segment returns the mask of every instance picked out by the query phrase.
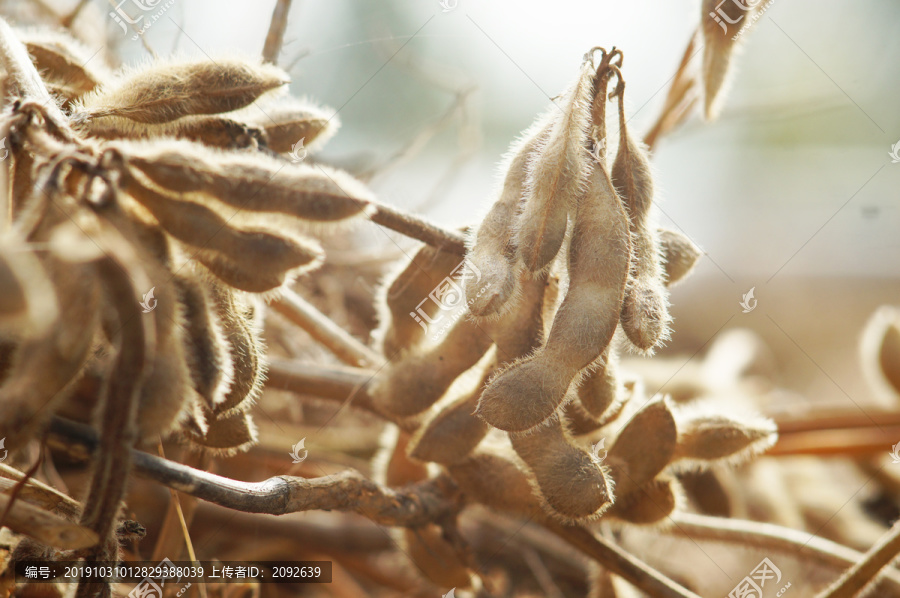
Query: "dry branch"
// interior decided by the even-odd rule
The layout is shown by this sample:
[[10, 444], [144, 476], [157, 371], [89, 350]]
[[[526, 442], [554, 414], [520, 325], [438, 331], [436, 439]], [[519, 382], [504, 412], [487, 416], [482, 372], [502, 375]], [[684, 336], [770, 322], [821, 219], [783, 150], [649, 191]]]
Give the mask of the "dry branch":
[[[63, 549], [75, 550], [87, 548], [96, 545], [98, 541], [98, 535], [86, 527], [78, 525], [23, 501], [18, 499], [6, 515], [3, 525], [14, 532], [26, 535], [44, 544]], [[10, 502], [10, 497], [0, 494], [0, 510], [6, 510]]]
[[543, 524], [560, 537], [595, 560], [611, 572], [624, 578], [637, 588], [656, 598], [700, 598], [698, 595], [684, 588], [643, 562], [614, 545], [598, 537], [583, 527], [577, 526], [566, 526], [554, 521], [548, 521]]
[[328, 349], [343, 362], [352, 366], [368, 366], [381, 365], [384, 361], [383, 357], [356, 339], [296, 293], [289, 289], [284, 289], [279, 300], [273, 303], [273, 307], [276, 311], [307, 332], [317, 341]]
[[890, 563], [900, 552], [900, 522], [896, 522], [890, 530], [859, 560], [850, 568], [833, 584], [818, 597], [821, 598], [841, 598], [847, 596], [855, 596], [875, 579], [880, 571]]
[[[682, 513], [673, 518], [676, 525], [665, 530], [668, 533], [685, 536], [695, 539], [730, 543], [748, 547], [756, 547], [779, 551], [798, 559], [814, 561], [822, 566], [837, 570], [841, 570], [860, 561], [863, 555], [853, 549], [806, 532], [766, 523]], [[893, 569], [884, 576], [900, 589], [900, 573]]]
[[[195, 469], [136, 450], [131, 450], [135, 473], [181, 492], [224, 507], [244, 512], [279, 515], [307, 510], [332, 510], [356, 512], [381, 525], [413, 527], [441, 520], [457, 509], [455, 483], [445, 475], [400, 489], [385, 488], [353, 470], [311, 479], [288, 476], [278, 476], [259, 482], [242, 482]], [[91, 428], [56, 416], [51, 425], [50, 445], [66, 450], [71, 458], [88, 459], [97, 449], [97, 436]]]

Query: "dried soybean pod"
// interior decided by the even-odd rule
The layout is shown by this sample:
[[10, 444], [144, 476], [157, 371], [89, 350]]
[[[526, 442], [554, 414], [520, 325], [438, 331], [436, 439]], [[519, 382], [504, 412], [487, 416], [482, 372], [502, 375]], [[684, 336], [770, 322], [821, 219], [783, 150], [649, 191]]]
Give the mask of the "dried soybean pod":
[[487, 451], [477, 452], [461, 463], [451, 465], [446, 468], [460, 486], [464, 493], [476, 502], [505, 513], [524, 516], [536, 516], [541, 514], [542, 510], [527, 475], [516, 462], [515, 455], [506, 447], [501, 446]]
[[591, 417], [596, 418], [602, 417], [606, 411], [622, 398], [623, 393], [618, 380], [618, 355], [612, 348], [612, 342], [603, 352], [599, 358], [592, 365], [590, 370], [584, 377], [577, 391], [578, 401]]
[[22, 31], [20, 36], [34, 64], [50, 87], [54, 88], [68, 99], [75, 99], [89, 92], [102, 83], [102, 79], [108, 75], [95, 67], [97, 61], [92, 61], [92, 52], [69, 35], [48, 31]]
[[616, 92], [618, 96], [620, 139], [616, 157], [612, 170], [612, 180], [628, 212], [633, 253], [630, 275], [622, 307], [621, 322], [626, 336], [635, 346], [644, 351], [650, 351], [669, 335], [668, 299], [664, 284], [656, 231], [648, 226], [648, 217], [653, 197], [653, 184], [646, 153], [627, 131], [624, 107], [624, 80], [616, 67], [612, 67], [619, 77]]
[[319, 165], [314, 167], [306, 164], [286, 165], [283, 161], [258, 153], [221, 152], [186, 140], [174, 140], [160, 143], [116, 143], [113, 147], [124, 155], [128, 163], [137, 168], [149, 179], [162, 188], [182, 193], [197, 191], [207, 195], [224, 205], [252, 212], [273, 212], [291, 215], [299, 219], [320, 222], [338, 221], [363, 214], [374, 201], [374, 196], [363, 184], [344, 172]]
[[127, 176], [128, 193], [149, 210], [167, 232], [196, 251], [193, 257], [205, 266], [216, 276], [234, 288], [254, 293], [262, 293], [279, 287], [297, 273], [317, 267], [322, 261], [322, 251], [312, 239], [288, 238], [264, 229], [242, 230], [231, 228], [227, 221], [202, 204], [179, 199], [157, 188], [138, 173]]
[[708, 462], [726, 459], [734, 463], [741, 462], [773, 445], [777, 438], [777, 428], [773, 421], [763, 417], [747, 414], [733, 415], [726, 412], [716, 413], [717, 407], [697, 404], [678, 413], [677, 421], [678, 437], [674, 458], [700, 462]]
[[619, 417], [630, 400], [636, 393], [634, 380], [626, 380], [617, 394], [614, 402], [598, 417], [594, 416], [585, 409], [578, 400], [567, 402], [564, 406], [562, 412], [569, 423], [569, 429], [576, 436], [587, 434], [600, 428]]
[[241, 111], [240, 116], [245, 115], [251, 122], [265, 131], [268, 148], [276, 152], [283, 153], [292, 151], [294, 145], [302, 140], [305, 148], [323, 145], [339, 128], [340, 122], [335, 111], [330, 108], [316, 105], [306, 100], [301, 100], [285, 97], [259, 106], [253, 105]]
[[247, 312], [247, 307], [236, 298], [235, 292], [221, 284], [213, 283], [210, 287], [211, 295], [228, 345], [231, 358], [233, 375], [231, 385], [222, 401], [214, 406], [213, 410], [217, 417], [224, 417], [236, 412], [242, 412], [249, 409], [261, 393], [264, 379], [264, 350], [257, 331]]
[[473, 583], [468, 569], [450, 543], [443, 539], [441, 528], [434, 524], [428, 524], [412, 529], [402, 529], [401, 534], [401, 544], [405, 552], [420, 571], [432, 582], [440, 587], [469, 588]]
[[555, 316], [545, 345], [529, 357], [519, 361], [495, 377], [482, 395], [477, 413], [493, 426], [506, 431], [522, 431], [533, 427], [551, 416], [563, 400], [571, 383], [581, 370], [600, 356], [611, 340], [618, 323], [627, 274], [630, 251], [627, 216], [602, 165], [597, 163], [589, 178], [589, 186], [577, 209], [568, 255], [569, 288]]
[[490, 347], [492, 341], [476, 323], [464, 317], [460, 317], [436, 344], [424, 347], [417, 351], [406, 353], [385, 367], [370, 387], [373, 403], [385, 412], [398, 417], [413, 416], [426, 410], [440, 398], [458, 376], [476, 364]]
[[481, 223], [476, 233], [471, 236], [467, 259], [483, 274], [479, 280], [468, 280], [465, 291], [467, 300], [471, 302], [469, 309], [474, 316], [488, 316], [498, 313], [513, 295], [516, 288], [517, 278], [517, 255], [514, 240], [514, 225], [523, 195], [529, 162], [533, 153], [548, 134], [548, 123], [543, 119], [537, 121], [510, 149], [508, 159], [501, 168], [506, 172], [499, 196]]
[[656, 477], [671, 461], [675, 453], [678, 434], [674, 417], [665, 399], [656, 399], [647, 404], [627, 422], [609, 450], [606, 462], [611, 469], [619, 496], [625, 496]]
[[76, 121], [108, 117], [122, 117], [143, 123], [154, 124], [172, 121], [185, 116], [228, 112], [247, 106], [263, 94], [286, 84], [289, 80], [287, 74], [275, 66], [247, 60], [225, 58], [217, 61], [205, 60], [176, 63], [160, 62], [143, 69], [125, 73], [101, 88], [83, 98], [83, 106], [75, 112]]
[[729, 78], [735, 52], [739, 44], [737, 34], [744, 25], [753, 23], [756, 14], [763, 4], [757, 1], [750, 9], [746, 8], [739, 2], [729, 2], [723, 3], [716, 0], [702, 0], [700, 15], [704, 49], [702, 65], [702, 74], [704, 90], [705, 116], [707, 120], [715, 120], [721, 109], [723, 92]]
[[489, 426], [473, 414], [484, 385], [492, 371], [487, 368], [481, 379], [475, 387], [466, 391], [432, 418], [418, 428], [410, 443], [409, 453], [412, 458], [425, 462], [434, 462], [442, 464], [453, 464], [462, 461], [475, 449], [489, 431]]
[[231, 456], [239, 452], [244, 452], [258, 442], [258, 433], [256, 427], [248, 413], [234, 412], [218, 418], [211, 412], [204, 409], [205, 418], [209, 428], [202, 434], [192, 431], [187, 434], [191, 442], [217, 455], [224, 456]]
[[400, 487], [426, 479], [428, 475], [428, 470], [426, 465], [410, 459], [407, 453], [410, 436], [409, 432], [401, 429], [397, 426], [389, 423], [385, 427], [379, 439], [379, 448], [372, 460], [373, 479], [393, 488]]
[[515, 240], [519, 257], [529, 271], [536, 272], [545, 268], [560, 251], [566, 232], [569, 214], [574, 213], [579, 198], [583, 193], [590, 167], [589, 156], [586, 148], [591, 120], [590, 113], [592, 86], [595, 73], [590, 60], [584, 60], [577, 79], [564, 95], [563, 106], [551, 108], [553, 120], [545, 142], [541, 143], [530, 156], [522, 208], [516, 219]]
[[188, 368], [184, 348], [183, 331], [177, 327], [173, 327], [165, 340], [158, 342], [152, 364], [152, 369], [146, 377], [139, 391], [138, 424], [140, 439], [151, 440], [174, 430], [189, 416], [197, 397], [191, 382], [191, 374]]
[[252, 125], [219, 115], [186, 116], [171, 122], [151, 125], [137, 122], [122, 118], [106, 118], [89, 121], [81, 127], [88, 136], [106, 139], [155, 139], [163, 137], [188, 140], [201, 143], [209, 147], [228, 149], [238, 149], [257, 146], [264, 142], [265, 134], [263, 130]]
[[439, 309], [439, 304], [427, 298], [438, 283], [447, 278], [460, 263], [460, 257], [456, 254], [423, 244], [410, 259], [402, 261], [396, 274], [386, 276], [391, 283], [382, 287], [380, 294], [384, 298], [377, 303], [386, 307], [380, 315], [379, 327], [373, 335], [378, 341], [382, 354], [390, 357], [401, 350], [410, 348], [424, 337], [427, 331], [423, 317], [432, 318]]
[[615, 504], [607, 512], [605, 516], [632, 524], [641, 525], [661, 524], [683, 504], [683, 492], [675, 479], [657, 478], [644, 485], [640, 488], [627, 495], [617, 497]]
[[671, 286], [687, 276], [693, 269], [703, 252], [686, 236], [676, 231], [659, 228], [658, 235], [666, 280], [666, 286]]
[[528, 466], [536, 481], [535, 491], [539, 493], [548, 512], [567, 520], [580, 520], [600, 516], [614, 501], [612, 484], [606, 473], [606, 469], [593, 460], [590, 454], [575, 446], [571, 438], [558, 419], [554, 418], [528, 432], [519, 434], [515, 433], [510, 434], [510, 440], [516, 452]]
[[459, 462], [474, 450], [489, 431], [489, 426], [481, 419], [474, 415], [478, 400], [494, 369], [529, 353], [539, 346], [543, 327], [541, 316], [544, 296], [548, 278], [546, 273], [534, 278], [521, 270], [520, 293], [514, 300], [514, 306], [501, 319], [484, 323], [488, 336], [494, 340], [496, 351], [491, 364], [485, 369], [480, 381], [474, 388], [465, 391], [456, 399], [419, 427], [411, 443], [410, 455], [417, 459], [446, 464]]
[[227, 341], [220, 322], [208, 293], [202, 283], [187, 276], [176, 275], [174, 281], [183, 310], [185, 333], [184, 337], [185, 351], [194, 388], [209, 409], [224, 401], [226, 393], [230, 390], [233, 374], [232, 363]]

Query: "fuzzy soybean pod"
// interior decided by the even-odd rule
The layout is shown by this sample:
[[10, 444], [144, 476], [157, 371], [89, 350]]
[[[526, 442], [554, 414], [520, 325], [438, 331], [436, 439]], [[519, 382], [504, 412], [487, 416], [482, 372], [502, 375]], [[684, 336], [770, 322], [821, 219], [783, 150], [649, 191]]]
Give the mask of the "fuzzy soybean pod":
[[620, 136], [619, 146], [612, 170], [612, 180], [628, 212], [633, 253], [630, 276], [626, 290], [621, 317], [622, 327], [628, 339], [638, 348], [644, 351], [651, 351], [668, 337], [670, 319], [668, 311], [668, 299], [664, 284], [663, 270], [660, 264], [660, 253], [655, 229], [649, 226], [648, 217], [653, 197], [653, 184], [646, 153], [627, 131], [624, 109], [624, 82], [620, 76], [616, 92], [618, 96]]
[[582, 520], [599, 516], [611, 505], [614, 499], [612, 482], [605, 467], [601, 465], [587, 452], [576, 446], [558, 418], [554, 418], [528, 432], [510, 434], [510, 440], [516, 452], [528, 466], [534, 477], [534, 489], [541, 498], [548, 513], [569, 521]]
[[235, 292], [221, 284], [213, 283], [210, 287], [210, 294], [227, 343], [231, 359], [232, 381], [222, 401], [215, 404], [213, 409], [217, 417], [223, 417], [235, 412], [243, 412], [249, 410], [262, 391], [265, 376], [264, 347], [259, 337], [259, 332], [246, 306], [236, 297]]
[[772, 446], [777, 439], [777, 427], [771, 420], [754, 414], [730, 413], [714, 406], [698, 403], [677, 413], [678, 438], [675, 458], [702, 465], [713, 461], [724, 460], [734, 463], [740, 463]]
[[679, 232], [661, 228], [657, 230], [661, 253], [664, 257], [664, 266], [667, 288], [685, 278], [693, 269], [703, 252], [686, 236]]
[[481, 223], [466, 257], [482, 273], [481, 280], [467, 280], [466, 295], [471, 302], [470, 311], [474, 316], [487, 316], [497, 314], [508, 302], [513, 295], [517, 285], [517, 255], [514, 235], [514, 224], [522, 199], [530, 161], [537, 147], [545, 141], [549, 128], [545, 118], [536, 122], [510, 150], [511, 157], [506, 167], [506, 173], [499, 197]]
[[530, 272], [543, 271], [559, 252], [566, 234], [569, 214], [574, 214], [578, 200], [582, 194], [591, 168], [589, 155], [586, 149], [591, 121], [591, 107], [594, 70], [590, 60], [584, 60], [577, 79], [564, 95], [562, 105], [551, 108], [552, 124], [545, 139], [533, 153], [529, 161], [522, 208], [516, 219], [516, 242], [519, 258]]
[[280, 97], [272, 101], [252, 105], [239, 112], [240, 117], [246, 116], [249, 121], [264, 130], [268, 147], [275, 152], [283, 153], [292, 151], [295, 145], [301, 142], [304, 148], [308, 148], [323, 145], [339, 128], [340, 122], [334, 109], [320, 106], [306, 100], [299, 100], [288, 97]]
[[384, 306], [379, 318], [379, 327], [373, 335], [378, 340], [383, 354], [389, 357], [418, 343], [427, 333], [427, 322], [435, 317], [440, 308], [437, 303], [429, 299], [429, 295], [438, 283], [451, 276], [453, 271], [460, 265], [460, 258], [457, 254], [427, 245], [423, 245], [407, 260], [402, 262], [397, 272], [393, 275], [388, 275], [389, 282], [382, 287], [380, 305]]
[[91, 61], [93, 51], [86, 48], [72, 37], [65, 34], [48, 31], [21, 31], [20, 36], [35, 66], [41, 73], [52, 92], [69, 100], [75, 99], [91, 91], [99, 85], [107, 75], [95, 67], [99, 60]]
[[185, 333], [184, 341], [186, 355], [194, 388], [210, 410], [225, 400], [225, 396], [231, 387], [233, 374], [232, 362], [228, 343], [208, 291], [200, 281], [188, 276], [177, 275], [174, 279], [183, 313]]
[[628, 421], [609, 450], [606, 462], [611, 469], [613, 478], [616, 483], [617, 495], [623, 497], [633, 492], [656, 477], [670, 463], [675, 453], [678, 434], [674, 417], [665, 399], [656, 399], [649, 402]]
[[702, 72], [705, 118], [710, 121], [717, 117], [723, 104], [722, 99], [730, 77], [735, 54], [746, 36], [738, 36], [738, 32], [744, 27], [754, 23], [764, 3], [759, 0], [755, 2], [722, 2], [718, 0], [702, 0], [700, 18], [703, 37], [703, 51]]
[[228, 149], [239, 149], [258, 146], [266, 138], [263, 130], [252, 125], [219, 115], [199, 115], [182, 117], [174, 121], [157, 124], [145, 124], [122, 118], [95, 119], [79, 127], [89, 136], [105, 139], [153, 139], [168, 138], [183, 139], [198, 142], [210, 147]]
[[610, 518], [637, 525], [652, 525], [664, 523], [669, 516], [684, 504], [684, 492], [676, 480], [662, 476], [649, 482], [629, 495], [617, 497], [616, 503], [608, 510], [604, 519]]
[[473, 452], [489, 431], [489, 426], [474, 414], [479, 398], [495, 369], [526, 355], [539, 346], [543, 327], [541, 315], [548, 276], [544, 274], [534, 278], [520, 270], [520, 294], [513, 300], [514, 306], [498, 320], [485, 322], [484, 327], [488, 335], [495, 343], [494, 357], [484, 370], [479, 381], [475, 386], [464, 389], [456, 399], [437, 413], [419, 428], [410, 444], [410, 455], [416, 459], [447, 464], [459, 462]]
[[206, 423], [205, 429], [200, 431], [189, 429], [187, 436], [195, 446], [200, 447], [214, 455], [221, 456], [231, 456], [239, 452], [244, 452], [257, 443], [258, 439], [258, 431], [249, 413], [235, 412], [218, 418], [208, 409], [201, 406], [200, 410]]
[[529, 477], [509, 446], [500, 445], [486, 450], [480, 449], [461, 463], [450, 465], [447, 469], [460, 486], [465, 494], [478, 503], [505, 513], [526, 516], [539, 516], [542, 512], [540, 504], [533, 492]]
[[132, 171], [125, 177], [130, 195], [150, 211], [168, 233], [191, 248], [191, 255], [222, 281], [237, 289], [253, 293], [261, 293], [278, 288], [297, 273], [317, 267], [323, 258], [322, 251], [314, 241], [293, 235], [288, 237], [280, 231], [268, 230], [258, 227], [248, 230], [232, 228], [232, 224], [201, 203], [182, 199], [158, 188], [139, 173]]
[[373, 383], [370, 391], [375, 405], [386, 413], [399, 417], [415, 416], [432, 406], [447, 390], [458, 376], [476, 364], [491, 346], [492, 342], [479, 325], [462, 314], [443, 335], [439, 340], [419, 350], [405, 353], [385, 367]]
[[589, 186], [578, 206], [568, 255], [569, 287], [555, 316], [545, 345], [531, 356], [519, 361], [496, 376], [483, 394], [478, 406], [477, 414], [493, 426], [506, 431], [522, 431], [533, 427], [550, 417], [562, 402], [571, 383], [582, 369], [599, 357], [610, 342], [617, 326], [627, 277], [630, 246], [627, 216], [602, 165], [596, 164], [589, 178]]
[[614, 351], [611, 342], [595, 362], [578, 387], [578, 400], [582, 407], [594, 418], [600, 418], [622, 398], [623, 394], [618, 377], [618, 354]]
[[284, 214], [301, 220], [323, 223], [339, 221], [364, 214], [374, 201], [374, 196], [363, 184], [344, 172], [323, 166], [295, 165], [258, 153], [231, 152], [217, 151], [189, 141], [180, 140], [154, 143], [122, 143], [110, 144], [125, 160], [158, 186], [178, 193], [201, 192], [217, 203], [210, 206], [232, 218], [242, 211]]
[[83, 106], [75, 110], [75, 121], [101, 118], [120, 117], [143, 123], [154, 124], [172, 121], [185, 116], [228, 112], [247, 106], [265, 93], [288, 83], [289, 79], [286, 73], [277, 67], [248, 60], [221, 58], [217, 61], [205, 60], [154, 64], [146, 68], [126, 73], [83, 98]]

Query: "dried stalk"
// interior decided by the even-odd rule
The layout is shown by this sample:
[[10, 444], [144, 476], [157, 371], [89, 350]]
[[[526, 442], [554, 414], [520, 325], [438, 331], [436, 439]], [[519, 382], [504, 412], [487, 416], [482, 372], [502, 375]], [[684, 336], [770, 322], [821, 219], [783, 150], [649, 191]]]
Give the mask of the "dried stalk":
[[866, 428], [836, 429], [827, 429], [804, 432], [788, 433], [779, 433], [778, 442], [766, 452], [771, 456], [814, 455], [822, 456], [831, 455], [860, 456], [882, 453], [887, 454], [889, 448], [900, 436], [900, 425], [887, 427], [873, 426]]
[[[49, 511], [55, 511], [66, 517], [77, 518], [82, 510], [82, 506], [79, 502], [38, 480], [28, 479], [18, 492], [18, 498]], [[25, 480], [25, 476], [21, 471], [0, 463], [0, 493], [10, 494], [17, 485], [17, 481]]]
[[291, 5], [291, 0], [277, 0], [271, 19], [270, 26], [265, 41], [263, 52], [263, 60], [269, 63], [276, 64], [278, 56], [281, 50]]
[[[89, 493], [85, 500], [81, 523], [93, 529], [100, 539], [100, 543], [90, 556], [97, 561], [116, 559], [116, 545], [112, 536], [131, 467], [131, 450], [136, 440], [138, 396], [146, 369], [148, 355], [152, 355], [154, 338], [145, 331], [145, 321], [135, 297], [135, 291], [127, 273], [119, 263], [110, 258], [104, 258], [97, 264], [118, 315], [118, 347], [112, 375], [109, 379], [102, 411], [100, 441]], [[103, 580], [82, 580], [79, 584], [76, 596], [93, 596], [98, 590], [109, 591]]]
[[373, 366], [381, 364], [385, 361], [383, 357], [356, 339], [296, 293], [289, 289], [284, 289], [278, 301], [272, 304], [276, 311], [307, 332], [312, 338], [326, 347], [343, 362], [352, 366]]
[[879, 426], [900, 426], [900, 411], [873, 407], [861, 412], [859, 408], [846, 409], [842, 408], [824, 408], [807, 411], [793, 411], [789, 413], [770, 415], [775, 421], [781, 434], [829, 429], [864, 428]]
[[297, 361], [274, 358], [270, 358], [267, 374], [267, 387], [330, 400], [343, 403], [348, 401], [355, 408], [363, 410], [394, 423], [407, 431], [415, 432], [417, 425], [413, 422], [399, 418], [392, 418], [375, 407], [366, 387], [376, 373], [366, 369], [305, 364]]
[[691, 59], [699, 50], [695, 50], [700, 36], [699, 27], [694, 32], [685, 48], [680, 62], [667, 93], [664, 104], [656, 120], [644, 137], [643, 141], [651, 152], [655, 147], [656, 142], [662, 137], [671, 132], [686, 120], [697, 101], [697, 97], [686, 101], [686, 99], [691, 90], [696, 87], [697, 80], [689, 71], [689, 64]]
[[[17, 500], [9, 510], [4, 521], [4, 526], [16, 533], [21, 533], [49, 546], [53, 546], [61, 549], [74, 550], [88, 548], [97, 544], [99, 537], [96, 532], [86, 527], [74, 523], [21, 500]], [[11, 498], [5, 495], [0, 495], [0, 510], [5, 510], [10, 506]]]
[[875, 580], [878, 573], [894, 559], [900, 551], [900, 520], [893, 525], [893, 526], [868, 552], [827, 589], [820, 594], [818, 598], [842, 598], [848, 596], [854, 596]]
[[[199, 470], [132, 449], [131, 456], [136, 474], [202, 500], [241, 512], [280, 515], [288, 513], [313, 510], [332, 510], [356, 512], [381, 525], [414, 527], [441, 520], [456, 511], [457, 490], [454, 482], [446, 475], [396, 490], [383, 487], [355, 471], [349, 470], [333, 475], [310, 479], [288, 476], [278, 476], [254, 483], [237, 481]], [[97, 436], [89, 427], [57, 417], [53, 417], [49, 442], [76, 459], [87, 459], [98, 450]]]
[[643, 562], [614, 545], [598, 537], [583, 527], [577, 526], [565, 526], [551, 519], [542, 524], [557, 535], [595, 560], [612, 573], [620, 576], [639, 589], [656, 598], [701, 598], [698, 595], [684, 588]]
[[460, 233], [444, 229], [418, 216], [406, 213], [396, 208], [382, 204], [375, 204], [370, 219], [375, 223], [438, 248], [444, 249], [462, 256], [466, 254], [465, 237]]
[[[858, 562], [863, 558], [862, 554], [853, 549], [806, 532], [766, 523], [682, 513], [673, 517], [675, 525], [663, 531], [695, 539], [731, 543], [746, 547], [756, 547], [779, 551], [802, 560], [814, 561], [821, 566], [836, 570], [841, 570]], [[895, 587], [900, 588], [900, 574], [895, 570], [890, 570], [884, 575]]]

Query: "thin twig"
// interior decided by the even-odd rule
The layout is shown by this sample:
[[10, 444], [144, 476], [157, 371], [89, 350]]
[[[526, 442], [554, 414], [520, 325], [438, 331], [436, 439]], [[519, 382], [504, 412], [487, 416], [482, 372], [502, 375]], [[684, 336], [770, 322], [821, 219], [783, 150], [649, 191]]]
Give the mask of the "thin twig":
[[697, 84], [696, 76], [690, 73], [688, 67], [691, 59], [695, 53], [695, 48], [699, 39], [699, 28], [692, 35], [684, 51], [676, 73], [669, 88], [662, 108], [656, 120], [644, 137], [643, 141], [652, 152], [658, 139], [669, 133], [686, 120], [696, 102], [696, 97], [692, 99], [687, 97], [691, 90], [695, 88]]
[[778, 442], [765, 453], [770, 456], [814, 455], [823, 456], [831, 455], [858, 456], [881, 454], [888, 455], [891, 447], [900, 437], [900, 426], [883, 427], [874, 425], [867, 428], [835, 429], [789, 433], [779, 433]]
[[900, 426], [900, 411], [867, 406], [864, 414], [857, 406], [851, 409], [843, 408], [831, 408], [817, 405], [815, 409], [799, 411], [793, 410], [787, 413], [769, 414], [776, 423], [780, 434], [830, 429], [865, 428], [880, 426]]
[[[456, 484], [445, 474], [423, 482], [398, 489], [385, 488], [353, 470], [311, 479], [288, 476], [278, 476], [256, 483], [238, 481], [199, 470], [132, 449], [131, 454], [136, 474], [197, 498], [237, 511], [278, 515], [309, 510], [331, 510], [356, 512], [381, 525], [414, 527], [441, 520], [458, 510]], [[54, 416], [52, 421], [49, 441], [53, 446], [66, 451], [71, 458], [86, 460], [98, 449], [97, 436], [90, 427]]]
[[273, 303], [273, 308], [293, 323], [299, 326], [346, 364], [353, 366], [366, 366], [381, 365], [385, 360], [379, 354], [356, 339], [296, 293], [289, 289], [285, 289], [278, 300]]
[[375, 223], [435, 247], [463, 256], [466, 252], [465, 237], [460, 233], [444, 229], [418, 216], [406, 213], [393, 207], [382, 204], [375, 204], [370, 219]]
[[[4, 525], [14, 532], [26, 535], [46, 545], [68, 550], [78, 550], [97, 545], [98, 537], [96, 533], [88, 528], [71, 522], [23, 501], [16, 501], [9, 510]], [[13, 503], [11, 497], [0, 495], [0, 509], [5, 509]]]
[[679, 585], [637, 558], [580, 526], [565, 526], [551, 519], [542, 524], [557, 535], [595, 560], [611, 572], [622, 577], [639, 589], [656, 598], [702, 598], [696, 594]]
[[865, 556], [851, 567], [835, 582], [830, 587], [820, 594], [818, 598], [840, 598], [855, 596], [875, 579], [880, 571], [892, 561], [900, 551], [900, 520], [893, 525], [865, 555]]
[[281, 50], [291, 5], [291, 0], [277, 0], [271, 19], [269, 29], [265, 41], [263, 51], [263, 60], [268, 63], [277, 64], [277, 59]]
[[[815, 562], [821, 566], [836, 570], [841, 570], [857, 562], [862, 558], [862, 554], [853, 549], [809, 533], [767, 523], [730, 519], [685, 513], [672, 516], [676, 525], [662, 530], [667, 533], [686, 536], [695, 539], [732, 543], [745, 547], [756, 547], [779, 551], [798, 559]], [[892, 569], [885, 577], [900, 589], [900, 573]]]

